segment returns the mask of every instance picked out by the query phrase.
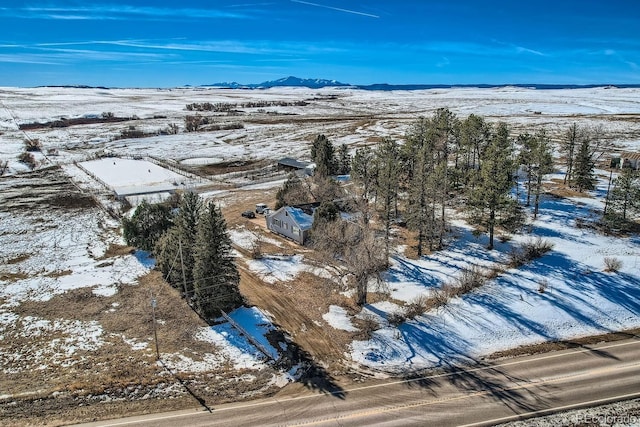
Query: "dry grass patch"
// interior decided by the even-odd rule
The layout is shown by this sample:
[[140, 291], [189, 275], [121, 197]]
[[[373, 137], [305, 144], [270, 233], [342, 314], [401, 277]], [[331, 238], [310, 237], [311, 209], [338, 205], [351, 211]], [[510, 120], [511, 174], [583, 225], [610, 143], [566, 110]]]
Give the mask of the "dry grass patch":
[[105, 252], [104, 255], [97, 259], [102, 260], [114, 257], [128, 255], [132, 254], [135, 250], [135, 248], [127, 245], [123, 245], [111, 243]]
[[11, 265], [20, 263], [24, 261], [25, 261], [31, 257], [31, 254], [22, 254], [20, 255], [3, 261], [4, 264]]
[[16, 272], [0, 272], [0, 281], [13, 282], [21, 280], [23, 280], [30, 277], [27, 273], [20, 271]]
[[201, 173], [207, 175], [215, 175], [224, 174], [232, 172], [239, 172], [250, 171], [258, 169], [274, 164], [274, 162], [266, 160], [247, 160], [243, 161], [232, 161], [210, 164], [193, 166], [192, 168]]
[[68, 270], [58, 270], [50, 272], [45, 275], [46, 277], [55, 278], [66, 276], [72, 274], [72, 270], [66, 269]]
[[[185, 385], [210, 404], [240, 400], [253, 396], [272, 393], [276, 390], [270, 383], [273, 373], [272, 369], [250, 370], [246, 379], [229, 366], [221, 366], [207, 372], [190, 373], [182, 372], [171, 373], [156, 364], [150, 301], [152, 292], [157, 301], [157, 326], [160, 354], [177, 353], [195, 360], [201, 360], [204, 353], [216, 353], [217, 349], [212, 344], [194, 339], [194, 332], [207, 325], [181, 300], [180, 293], [163, 282], [159, 273], [152, 272], [140, 279], [138, 285], [121, 285], [118, 293], [110, 297], [95, 296], [90, 288], [77, 289], [57, 296], [46, 302], [27, 301], [16, 307], [15, 313], [22, 317], [29, 316], [52, 322], [79, 321], [99, 323], [102, 328], [102, 344], [90, 351], [76, 351], [69, 366], [61, 366], [50, 363], [47, 368], [24, 370], [12, 374], [0, 373], [0, 388], [4, 393], [14, 395], [35, 390], [40, 392], [15, 398], [11, 406], [7, 400], [0, 400], [0, 425], [16, 425], [51, 424], [51, 420], [60, 419], [60, 424], [98, 419], [114, 418], [127, 414], [182, 408], [195, 407], [198, 403], [187, 395]], [[12, 347], [8, 354], [27, 354], [66, 338], [66, 333], [54, 330], [34, 336], [22, 336], [19, 332], [8, 338]], [[134, 350], [131, 343], [148, 343], [145, 348]], [[92, 408], [89, 412], [76, 411], [80, 405]], [[113, 399], [123, 401], [106, 403]]]
[[[136, 384], [152, 386], [167, 379], [158, 375], [162, 370], [155, 365], [155, 350], [153, 340], [153, 327], [150, 301], [152, 292], [157, 301], [157, 328], [160, 353], [180, 353], [194, 356], [200, 353], [217, 351], [211, 344], [194, 339], [194, 334], [198, 329], [207, 325], [181, 300], [179, 292], [165, 284], [157, 272], [152, 272], [140, 279], [140, 285], [121, 285], [118, 293], [110, 298], [94, 295], [91, 288], [81, 288], [58, 295], [46, 302], [26, 301], [12, 311], [22, 317], [28, 316], [51, 321], [69, 321], [98, 322], [103, 330], [101, 338], [105, 343], [91, 352], [80, 351], [73, 355], [75, 364], [68, 368], [51, 366], [51, 369], [33, 372], [25, 371], [20, 374], [20, 382], [11, 386], [0, 379], [0, 385], [8, 385], [4, 389], [12, 393], [20, 392], [25, 385], [37, 389], [62, 389], [69, 391], [97, 394]], [[11, 345], [12, 351], [20, 353], [48, 345], [52, 340], [65, 338], [63, 334], [53, 332], [36, 336], [22, 336], [17, 333], [12, 336]], [[147, 343], [146, 347], [140, 350], [132, 350], [130, 342]]]
[[544, 184], [547, 193], [551, 195], [559, 198], [580, 197], [591, 197], [588, 192], [580, 192], [571, 188], [567, 185], [563, 183], [563, 180], [555, 178], [557, 179], [551, 179], [552, 183], [550, 184], [548, 183]]

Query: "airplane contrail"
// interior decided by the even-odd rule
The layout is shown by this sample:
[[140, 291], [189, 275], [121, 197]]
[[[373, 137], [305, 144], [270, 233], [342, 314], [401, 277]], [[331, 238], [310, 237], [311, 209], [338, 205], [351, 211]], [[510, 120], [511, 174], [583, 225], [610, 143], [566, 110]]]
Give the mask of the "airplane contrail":
[[371, 14], [352, 10], [340, 8], [309, 2], [301, 0], [289, 0], [292, 2], [318, 7], [334, 10], [342, 12], [348, 13], [365, 16], [375, 18], [381, 18], [377, 15]]

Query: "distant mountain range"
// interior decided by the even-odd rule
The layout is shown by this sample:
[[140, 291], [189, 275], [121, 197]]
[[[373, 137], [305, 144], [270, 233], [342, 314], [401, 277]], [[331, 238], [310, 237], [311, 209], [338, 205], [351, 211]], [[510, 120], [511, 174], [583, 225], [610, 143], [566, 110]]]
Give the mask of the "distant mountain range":
[[[225, 82], [203, 85], [198, 87], [208, 87], [238, 89], [265, 89], [275, 87], [303, 87], [315, 89], [327, 87], [345, 87], [357, 89], [381, 91], [404, 90], [445, 89], [456, 88], [491, 88], [514, 87], [534, 89], [561, 89], [594, 88], [600, 87], [611, 88], [640, 88], [640, 84], [588, 84], [584, 85], [570, 84], [390, 84], [384, 83], [365, 85], [357, 85], [326, 79], [310, 79], [291, 76], [261, 83], [243, 84], [236, 82]], [[46, 87], [94, 88], [105, 89], [110, 88], [100, 86], [74, 85], [55, 85]], [[187, 88], [192, 85], [186, 85]]]
[[250, 89], [278, 87], [303, 87], [312, 88], [335, 87], [342, 87], [353, 86], [349, 84], [339, 82], [335, 80], [319, 79], [305, 79], [292, 76], [287, 77], [276, 80], [263, 82], [258, 84], [242, 84], [235, 82], [216, 83], [203, 86], [210, 87], [235, 88], [246, 88]]
[[497, 88], [509, 86], [514, 87], [538, 89], [562, 89], [585, 88], [607, 87], [628, 88], [640, 88], [640, 84], [618, 84], [614, 85], [606, 84], [590, 84], [586, 85], [566, 84], [453, 84], [449, 85], [445, 84], [389, 84], [385, 83], [365, 85], [355, 85], [341, 82], [334, 80], [297, 78], [299, 77], [291, 76], [279, 79], [255, 84], [243, 84], [236, 82], [227, 82], [204, 85], [202, 87], [211, 87], [228, 88], [263, 89], [275, 87], [304, 87], [316, 89], [326, 87], [350, 87], [358, 89], [387, 91], [394, 90], [413, 90], [436, 89], [461, 88]]

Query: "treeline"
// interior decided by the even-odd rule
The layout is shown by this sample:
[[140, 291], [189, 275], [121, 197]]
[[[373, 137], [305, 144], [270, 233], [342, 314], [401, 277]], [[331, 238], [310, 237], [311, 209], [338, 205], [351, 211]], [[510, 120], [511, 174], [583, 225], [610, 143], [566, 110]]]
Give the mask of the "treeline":
[[309, 104], [305, 101], [300, 100], [298, 101], [256, 101], [241, 103], [212, 103], [208, 102], [187, 104], [186, 107], [187, 111], [198, 111], [202, 112], [206, 111], [211, 112], [221, 112], [225, 113], [237, 111], [240, 108], [259, 108], [274, 107], [278, 106], [282, 107], [289, 106], [305, 106]]
[[129, 126], [128, 128], [121, 130], [120, 134], [114, 137], [113, 140], [144, 138], [162, 135], [173, 135], [178, 134], [179, 130], [178, 125], [174, 123], [170, 123], [166, 128], [161, 129], [151, 132], [147, 132], [134, 126]]
[[194, 115], [187, 115], [185, 118], [185, 132], [196, 132], [202, 130], [214, 131], [221, 130], [225, 130], [244, 129], [244, 124], [236, 122], [234, 123], [214, 124], [214, 118], [204, 116], [198, 114]]
[[131, 218], [123, 219], [123, 234], [127, 244], [151, 252], [156, 259], [157, 267], [172, 286], [179, 290], [187, 301], [205, 320], [210, 321], [219, 316], [221, 310], [228, 311], [242, 305], [243, 300], [238, 288], [239, 274], [232, 254], [231, 243], [227, 233], [226, 223], [219, 208], [212, 202], [205, 203], [196, 193], [186, 192], [178, 199], [176, 209], [170, 204], [150, 204], [143, 202], [136, 210]]
[[[316, 175], [325, 176], [350, 172], [358, 191], [357, 197], [371, 206], [382, 224], [385, 252], [389, 253], [391, 231], [393, 224], [404, 224], [416, 234], [418, 255], [442, 248], [449, 226], [451, 213], [455, 210], [463, 213], [469, 222], [488, 234], [488, 248], [493, 249], [497, 229], [508, 233], [517, 232], [526, 220], [525, 206], [531, 206], [531, 216], [538, 217], [544, 177], [554, 171], [554, 147], [546, 130], [513, 135], [507, 123], [488, 123], [482, 116], [472, 115], [461, 119], [447, 109], [439, 109], [430, 117], [422, 117], [412, 123], [402, 143], [387, 137], [375, 148], [361, 147], [351, 157], [345, 145], [336, 150], [323, 134], [312, 143], [311, 156], [316, 164]], [[595, 189], [596, 180], [594, 171], [604, 133], [598, 128], [582, 128], [574, 124], [563, 134], [559, 146], [566, 170], [565, 183], [579, 192]], [[633, 187], [634, 180], [623, 174], [612, 185], [608, 216], [612, 218], [612, 211], [622, 211], [615, 218], [627, 217], [633, 204], [632, 190], [625, 192], [622, 188]], [[279, 201], [290, 202], [290, 193], [284, 187]], [[301, 189], [295, 182], [286, 184], [291, 189]], [[525, 192], [520, 194], [519, 180]]]
[[110, 112], [106, 112], [98, 116], [92, 117], [66, 118], [45, 122], [24, 123], [19, 125], [19, 130], [31, 130], [49, 128], [61, 128], [78, 125], [104, 123], [113, 123], [133, 120], [137, 120], [137, 117], [118, 117]]
[[[319, 135], [312, 143], [311, 156], [316, 166], [314, 177], [305, 180], [292, 175], [277, 193], [278, 206], [312, 202], [319, 202], [311, 235], [311, 243], [318, 252], [328, 257], [327, 262], [340, 265], [341, 283], [351, 283], [356, 291], [356, 302], [360, 305], [366, 304], [368, 288], [388, 265], [393, 228], [397, 225], [405, 226], [416, 236], [417, 256], [444, 247], [450, 228], [451, 217], [462, 215], [482, 233], [488, 234], [488, 250], [493, 249], [496, 234], [518, 232], [525, 223], [527, 214], [537, 218], [546, 175], [554, 172], [554, 147], [546, 130], [513, 134], [505, 122], [489, 123], [482, 116], [474, 115], [461, 119], [447, 109], [439, 109], [432, 116], [419, 118], [411, 124], [402, 142], [386, 137], [374, 148], [367, 146], [358, 148], [351, 154], [344, 144], [337, 149], [325, 135]], [[558, 145], [567, 170], [566, 185], [580, 191], [593, 189], [596, 182], [594, 171], [603, 135], [601, 129], [583, 128], [573, 124], [562, 137]], [[625, 170], [612, 184], [613, 189], [608, 196], [608, 217], [622, 218], [630, 212], [632, 204], [640, 198], [627, 188], [637, 186], [637, 173]], [[355, 185], [338, 186], [334, 176], [349, 173]], [[346, 213], [348, 221], [341, 221], [340, 205], [350, 204], [352, 214]]]
[[550, 172], [551, 146], [545, 132], [534, 135], [526, 134], [517, 139], [527, 150], [518, 150], [507, 125], [503, 123], [492, 125], [479, 116], [471, 115], [462, 121], [447, 109], [439, 109], [431, 117], [418, 119], [411, 125], [403, 144], [386, 137], [376, 148], [364, 147], [358, 148], [352, 158], [345, 145], [336, 150], [323, 134], [312, 143], [311, 156], [316, 164], [316, 175], [326, 176], [350, 172], [358, 190], [355, 196], [373, 208], [382, 224], [385, 253], [389, 254], [392, 225], [402, 223], [416, 233], [418, 256], [426, 250], [436, 250], [443, 246], [449, 222], [449, 208], [462, 206], [470, 221], [486, 230], [489, 235], [489, 248], [493, 249], [496, 226], [513, 231], [523, 224], [524, 214], [514, 191], [516, 183], [516, 172], [520, 164], [526, 164], [528, 187], [536, 204], [539, 200], [542, 176]]

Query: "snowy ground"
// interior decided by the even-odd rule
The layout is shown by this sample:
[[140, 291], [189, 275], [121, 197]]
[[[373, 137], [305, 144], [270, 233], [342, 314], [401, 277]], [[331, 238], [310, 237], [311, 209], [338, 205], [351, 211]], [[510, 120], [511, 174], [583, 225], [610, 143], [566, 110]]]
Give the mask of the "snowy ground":
[[109, 157], [80, 163], [78, 165], [109, 187], [120, 196], [132, 194], [155, 193], [171, 191], [192, 187], [194, 183], [191, 179], [172, 171], [168, 170], [148, 161], [140, 159], [126, 159]]
[[[419, 260], [411, 260], [397, 254], [385, 277], [392, 299], [408, 302], [419, 295], [426, 295], [472, 265], [487, 267], [504, 264], [508, 253], [516, 243], [539, 236], [553, 243], [553, 250], [538, 260], [517, 269], [510, 269], [481, 288], [462, 297], [453, 299], [443, 308], [431, 311], [396, 327], [390, 326], [387, 320], [389, 313], [401, 312], [401, 307], [387, 301], [366, 306], [363, 311], [377, 319], [382, 328], [374, 332], [371, 341], [353, 341], [351, 356], [355, 362], [373, 369], [389, 372], [401, 372], [429, 367], [460, 364], [497, 351], [550, 340], [566, 339], [640, 326], [640, 239], [636, 236], [625, 238], [604, 236], [589, 228], [576, 228], [576, 220], [594, 220], [594, 207], [600, 203], [591, 198], [560, 199], [546, 196], [541, 203], [540, 216], [531, 225], [529, 235], [517, 236], [507, 243], [497, 242], [496, 250], [489, 252], [485, 249], [487, 241], [485, 236], [475, 237], [471, 228], [461, 221], [454, 222], [454, 237], [447, 248]], [[604, 257], [615, 257], [624, 264], [618, 273], [604, 272]], [[326, 314], [334, 328], [345, 323], [344, 314], [334, 311]], [[542, 283], [546, 288], [544, 292], [538, 292]]]
[[[116, 222], [97, 206], [73, 210], [30, 209], [21, 204], [24, 197], [37, 206], [42, 193], [25, 194], [27, 166], [17, 161], [27, 138], [40, 140], [44, 151], [35, 154], [39, 169], [57, 163], [83, 192], [101, 201], [101, 206], [112, 207], [104, 188], [74, 164], [105, 153], [126, 157], [155, 156], [186, 165], [292, 157], [307, 158], [310, 142], [322, 132], [335, 144], [347, 143], [352, 147], [371, 144], [386, 136], [401, 138], [413, 120], [446, 106], [463, 118], [472, 113], [486, 116], [490, 121], [505, 120], [515, 128], [532, 132], [543, 126], [556, 136], [574, 122], [582, 126], [603, 126], [613, 146], [634, 151], [640, 150], [640, 89], [539, 90], [514, 88], [374, 92], [340, 88], [323, 89], [281, 88], [257, 91], [206, 89], [138, 89], [0, 88], [0, 161], [9, 160], [9, 177], [0, 178], [0, 350], [5, 337], [19, 329], [23, 339], [50, 337], [51, 346], [19, 352], [0, 351], [0, 367], [10, 375], [91, 362], [78, 356], [110, 345], [103, 326], [90, 320], [48, 319], [17, 314], [17, 306], [47, 300], [86, 287], [97, 297], [116, 296], [120, 285], [135, 285], [153, 264], [141, 254], [119, 254], [102, 259], [112, 245], [121, 244]], [[530, 236], [540, 236], [556, 244], [552, 252], [520, 269], [510, 269], [478, 290], [449, 302], [446, 306], [392, 328], [386, 316], [402, 309], [396, 302], [408, 302], [450, 280], [470, 265], [491, 266], [504, 263], [511, 247], [529, 236], [518, 236], [487, 253], [485, 237], [476, 237], [462, 220], [454, 222], [454, 234], [447, 249], [416, 261], [397, 253], [385, 277], [392, 300], [369, 305], [357, 316], [368, 314], [381, 324], [370, 340], [353, 342], [348, 357], [364, 367], [389, 373], [462, 363], [496, 351], [520, 345], [640, 326], [640, 238], [607, 238], [591, 229], [577, 227], [576, 217], [588, 222], [602, 206], [602, 183], [594, 198], [569, 199], [543, 198], [539, 220], [531, 225]], [[210, 351], [196, 356], [181, 352], [161, 354], [172, 370], [183, 372], [201, 372], [226, 366], [244, 371], [265, 366], [262, 355], [227, 324], [197, 330], [197, 339], [212, 346]], [[248, 102], [257, 100], [308, 101], [308, 106], [288, 107], [246, 108], [237, 116], [216, 115], [216, 123], [243, 123], [242, 129], [184, 133], [185, 104], [196, 102]], [[269, 256], [246, 263], [268, 286], [286, 282], [295, 284], [304, 271], [328, 278], [326, 270], [313, 265], [307, 253], [290, 256]], [[19, 131], [18, 124], [111, 112], [117, 117], [139, 117], [128, 122]], [[127, 170], [146, 175], [125, 183], [126, 173], [102, 172], [106, 159], [92, 173], [116, 187], [178, 182], [176, 175], [146, 180], [153, 172], [151, 164]], [[331, 305], [321, 319], [340, 332], [355, 332], [358, 324], [342, 306]], [[270, 322], [255, 310], [241, 310], [231, 315], [261, 338]], [[181, 128], [178, 134], [135, 139], [117, 139], [121, 131], [133, 126], [146, 132], [158, 131], [175, 122]], [[232, 196], [234, 191], [270, 190], [283, 182], [280, 176], [275, 181], [245, 185], [237, 189], [212, 187], [206, 194], [211, 197]], [[240, 247], [250, 251], [256, 236], [240, 226], [230, 231], [231, 240]], [[121, 334], [120, 338], [132, 351], [153, 352], [150, 342]], [[624, 262], [618, 274], [603, 272], [603, 259], [610, 255]], [[279, 386], [289, 379], [285, 373], [272, 381]], [[265, 242], [280, 247], [281, 241], [263, 236]], [[44, 188], [52, 184], [44, 179], [37, 185]], [[56, 186], [47, 197], [56, 200]], [[227, 197], [219, 203], [233, 203], [233, 197]], [[544, 293], [538, 292], [541, 282], [547, 285]], [[240, 176], [235, 184], [249, 183]]]
[[[120, 303], [107, 304], [106, 309], [99, 304], [107, 298], [114, 298], [125, 287], [138, 285], [140, 277], [148, 274], [155, 261], [142, 251], [128, 252], [119, 232], [119, 224], [74, 187], [61, 170], [54, 169], [27, 176], [17, 175], [0, 179], [0, 319], [0, 374], [18, 376], [33, 372], [56, 376], [60, 369], [91, 363], [94, 352], [108, 350], [117, 342], [124, 343], [132, 352], [142, 351], [141, 358], [153, 357], [153, 342], [150, 334], [132, 336], [110, 328], [94, 318], [113, 319], [125, 316]], [[210, 329], [204, 328], [196, 333], [193, 339], [208, 343], [209, 352], [199, 356], [197, 360], [181, 351], [161, 354], [175, 372], [189, 373], [225, 369], [230, 363], [233, 369], [246, 371], [263, 369], [267, 363], [266, 358], [226, 323]], [[96, 305], [98, 311], [87, 319], [73, 319], [74, 314], [53, 299], [84, 289], [88, 289], [95, 298], [88, 297], [87, 303]], [[269, 329], [270, 322], [256, 310], [239, 311], [231, 315], [247, 329], [255, 332], [268, 344], [262, 333]], [[24, 314], [25, 308], [35, 304], [46, 317]], [[163, 329], [163, 314], [159, 313], [159, 327]], [[118, 253], [109, 253], [114, 248], [126, 248]], [[70, 203], [80, 203], [78, 207], [71, 207]], [[273, 380], [281, 384], [284, 377]]]
[[[551, 133], [561, 132], [572, 123], [591, 126], [602, 125], [612, 137], [610, 142], [617, 147], [633, 148], [640, 140], [640, 123], [627, 116], [640, 113], [640, 90], [607, 88], [560, 90], [541, 90], [507, 87], [490, 89], [466, 88], [379, 92], [342, 88], [309, 89], [303, 88], [277, 88], [255, 91], [216, 89], [212, 88], [142, 89], [0, 88], [0, 159], [8, 159], [11, 172], [26, 171], [27, 167], [16, 160], [24, 148], [24, 138], [38, 139], [43, 147], [43, 153], [35, 153], [36, 160], [44, 164], [65, 164], [75, 161], [84, 161], [99, 153], [127, 156], [156, 156], [185, 164], [199, 164], [286, 157], [307, 158], [309, 145], [318, 133], [324, 133], [336, 144], [355, 146], [372, 143], [383, 137], [402, 137], [411, 121], [420, 116], [428, 116], [437, 108], [446, 107], [463, 118], [472, 113], [486, 116], [490, 121], [505, 120], [517, 130], [526, 126], [528, 130], [544, 127]], [[203, 113], [214, 116], [217, 124], [242, 123], [244, 127], [240, 129], [184, 133], [184, 116], [195, 113], [186, 110], [185, 105], [195, 102], [238, 103], [255, 101], [307, 101], [307, 106], [259, 108], [242, 108], [238, 115], [228, 116]], [[125, 122], [18, 131], [20, 124], [100, 114], [112, 112], [117, 117], [135, 117], [139, 119]], [[149, 133], [165, 130], [170, 123], [180, 127], [178, 135], [163, 135], [134, 139], [117, 139], [122, 131], [132, 126]]]

